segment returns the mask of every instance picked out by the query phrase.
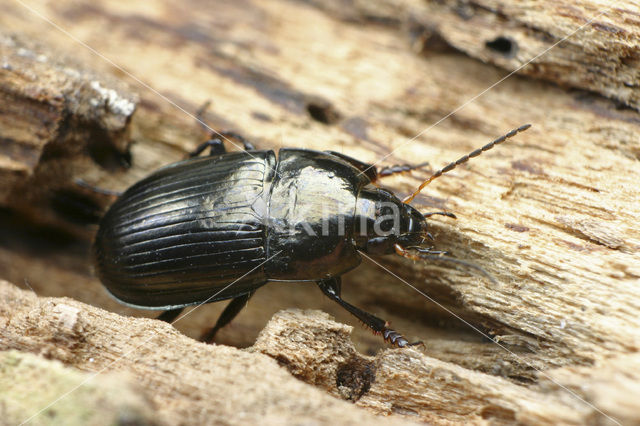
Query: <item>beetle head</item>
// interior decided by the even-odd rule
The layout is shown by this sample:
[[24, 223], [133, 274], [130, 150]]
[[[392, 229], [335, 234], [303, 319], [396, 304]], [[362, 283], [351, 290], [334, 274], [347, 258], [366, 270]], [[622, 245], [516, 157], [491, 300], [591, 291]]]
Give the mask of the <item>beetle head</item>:
[[427, 234], [427, 222], [423, 215], [413, 207], [405, 203], [386, 190], [372, 186], [367, 186], [359, 194], [356, 205], [354, 240], [358, 249], [371, 254], [391, 254], [395, 252], [395, 243], [404, 246], [419, 245]]

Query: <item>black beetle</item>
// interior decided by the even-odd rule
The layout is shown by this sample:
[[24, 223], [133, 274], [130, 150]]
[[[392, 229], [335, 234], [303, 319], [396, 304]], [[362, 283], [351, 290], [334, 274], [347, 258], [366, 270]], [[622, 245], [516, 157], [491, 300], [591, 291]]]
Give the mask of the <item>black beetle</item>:
[[[402, 347], [409, 344], [407, 340], [389, 327], [387, 322], [344, 301], [341, 297], [341, 275], [359, 265], [361, 258], [358, 251], [379, 255], [395, 253], [410, 258], [435, 258], [434, 251], [420, 246], [428, 235], [426, 217], [444, 212], [423, 214], [408, 204], [429, 181], [530, 126], [524, 125], [438, 171], [403, 202], [389, 192], [374, 185], [379, 177], [420, 167], [396, 167], [377, 172], [375, 167], [339, 153], [294, 149], [280, 149], [278, 158], [273, 150], [257, 150], [238, 135], [226, 133], [244, 143], [245, 151], [227, 153], [221, 139], [215, 138], [199, 146], [189, 159], [164, 167], [132, 186], [114, 202], [102, 219], [93, 246], [93, 256], [97, 274], [110, 293], [122, 303], [139, 308], [165, 310], [160, 319], [170, 321], [189, 305], [232, 299], [214, 326], [202, 338], [212, 342], [216, 332], [235, 317], [258, 288], [270, 281], [315, 281], [325, 295], [335, 301], [392, 344]], [[210, 156], [198, 157], [208, 146]]]

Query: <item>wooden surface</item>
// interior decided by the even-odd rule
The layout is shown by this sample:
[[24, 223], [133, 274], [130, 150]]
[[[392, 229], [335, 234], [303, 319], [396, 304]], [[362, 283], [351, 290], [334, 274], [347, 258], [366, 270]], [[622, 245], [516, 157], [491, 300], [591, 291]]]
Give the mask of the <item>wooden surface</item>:
[[[84, 375], [40, 358], [21, 357], [14, 352], [0, 352], [6, 363], [0, 371], [0, 396], [5, 401], [20, 401], [21, 405], [15, 404], [0, 405], [0, 415], [16, 422], [24, 421], [41, 409], [43, 413], [34, 419], [34, 424], [46, 424], [50, 421], [79, 425], [109, 407], [103, 419], [122, 418], [134, 419], [143, 424], [289, 424], [303, 421], [315, 424], [413, 424], [415, 420], [444, 425], [460, 422], [476, 424], [610, 424], [612, 416], [625, 424], [636, 424], [640, 419], [638, 411], [627, 395], [639, 393], [639, 356], [635, 355], [605, 361], [592, 368], [567, 368], [550, 371], [540, 384], [527, 388], [502, 378], [477, 372], [427, 356], [419, 347], [401, 350], [389, 349], [379, 352], [376, 357], [366, 357], [358, 353], [349, 338], [351, 327], [336, 322], [320, 311], [287, 310], [276, 314], [261, 333], [254, 346], [244, 350], [218, 345], [206, 345], [185, 337], [168, 325], [159, 321], [124, 317], [66, 298], [39, 298], [31, 291], [19, 289], [7, 282], [0, 282], [0, 298], [12, 304], [0, 307], [2, 346], [40, 355], [90, 373]], [[38, 384], [42, 392], [21, 392], [25, 380]], [[55, 392], [70, 395], [57, 406], [46, 407], [57, 396]], [[376, 417], [357, 407], [390, 417]], [[15, 381], [15, 373], [21, 373], [24, 381]], [[114, 380], [119, 380], [120, 390], [114, 391]], [[105, 370], [90, 381], [89, 376]], [[603, 412], [593, 407], [596, 402]]]
[[[378, 418], [297, 380], [268, 356], [221, 345], [208, 345], [185, 337], [168, 324], [153, 320], [122, 317], [66, 298], [37, 298], [32, 292], [20, 290], [3, 280], [0, 284], [0, 299], [4, 302], [0, 308], [2, 347], [35, 353], [87, 372], [86, 376], [67, 377], [65, 381], [54, 382], [57, 392], [46, 389], [51, 398], [44, 398], [40, 393], [21, 395], [15, 393], [21, 386], [11, 383], [0, 391], [3, 401], [20, 401], [23, 405], [11, 404], [6, 408], [0, 404], [0, 414], [10, 413], [12, 418], [1, 417], [14, 424], [27, 420], [40, 409], [46, 408], [45, 412], [34, 418], [34, 424], [86, 424], [87, 417], [99, 424], [109, 424], [112, 414], [96, 420], [88, 406], [100, 413], [105, 403], [117, 411], [119, 424], [149, 424], [173, 425], [178, 424], [291, 424], [303, 419], [314, 424], [351, 424], [363, 422], [375, 424], [403, 424], [399, 419]], [[65, 400], [60, 406], [46, 407], [55, 397], [71, 391], [70, 398], [82, 405], [76, 409]], [[137, 397], [124, 400], [113, 394], [113, 382], [120, 377], [122, 395], [136, 393]], [[93, 375], [97, 376], [88, 384], [89, 389], [74, 389]], [[46, 385], [37, 376], [30, 379], [38, 389]], [[349, 330], [347, 326], [334, 323], [330, 326]], [[136, 412], [136, 416], [125, 416], [128, 411]], [[6, 380], [0, 371], [0, 383]], [[60, 377], [65, 375], [53, 369]]]
[[640, 5], [633, 1], [595, 0], [576, 0], [561, 2], [550, 0], [478, 0], [461, 2], [456, 0], [422, 1], [417, 0], [364, 2], [350, 2], [349, 7], [343, 1], [311, 1], [315, 5], [344, 20], [376, 20], [392, 27], [401, 27], [409, 34], [414, 51], [430, 56], [434, 50], [450, 46], [484, 62], [493, 64], [509, 71], [549, 81], [564, 87], [588, 90], [616, 100], [622, 106], [627, 106], [636, 110], [640, 109], [640, 74], [638, 46], [640, 42]]
[[17, 34], [1, 33], [0, 38], [0, 56], [2, 63], [0, 70], [0, 131], [2, 146], [0, 153], [0, 204], [28, 216], [30, 221], [81, 234], [87, 223], [99, 217], [100, 209], [90, 196], [83, 195], [80, 187], [73, 182], [78, 171], [99, 167], [109, 170], [117, 169], [127, 162], [129, 142], [128, 125], [136, 106], [138, 96], [126, 90], [126, 85], [110, 75], [99, 75], [89, 68], [75, 62], [72, 57], [62, 57], [51, 47]]
[[[447, 2], [406, 1], [395, 7], [385, 2], [258, 2], [211, 3], [195, 1], [178, 5], [164, 0], [141, 3], [102, 1], [92, 6], [62, 1], [55, 4], [33, 1], [28, 4], [192, 114], [208, 100], [212, 101], [206, 117], [212, 128], [237, 130], [263, 148], [291, 146], [340, 151], [365, 161], [392, 164], [430, 160], [430, 169], [388, 179], [383, 184], [403, 197], [433, 170], [523, 123], [534, 124], [526, 133], [431, 184], [413, 204], [424, 211], [454, 211], [459, 220], [435, 217], [430, 221], [437, 248], [485, 268], [498, 282], [450, 265], [417, 264], [393, 256], [376, 260], [448, 310], [439, 307], [369, 260], [345, 277], [344, 296], [349, 301], [388, 320], [412, 340], [424, 340], [427, 355], [490, 376], [501, 376], [517, 386], [539, 386], [553, 368], [590, 368], [611, 358], [636, 353], [640, 344], [640, 301], [637, 295], [640, 276], [640, 232], [636, 223], [640, 210], [637, 187], [640, 176], [640, 118], [635, 110], [620, 107], [619, 101], [634, 107], [636, 92], [624, 82], [638, 70], [630, 59], [638, 49], [629, 1], [623, 3], [539, 59], [536, 66], [493, 87], [508, 72], [469, 57], [451, 47], [510, 70], [586, 22], [605, 3], [575, 2], [567, 14], [525, 2], [473, 3], [474, 15], [463, 24]], [[74, 169], [74, 176], [102, 187], [119, 191], [160, 166], [179, 159], [207, 136], [189, 116], [13, 1], [0, 18], [3, 30], [46, 43], [99, 75], [111, 75], [127, 83], [141, 99], [130, 125], [132, 167], [111, 169], [98, 166]], [[106, 296], [87, 265], [87, 242], [70, 240], [35, 227], [20, 214], [4, 212], [0, 265], [4, 277], [21, 286], [26, 281], [40, 296], [67, 296], [123, 314], [146, 314], [119, 306]], [[238, 319], [220, 334], [220, 343], [250, 347], [272, 313], [287, 307], [323, 309], [350, 325], [356, 322], [309, 285], [283, 284], [263, 287]], [[186, 335], [195, 336], [212, 323], [223, 306], [206, 306], [177, 325]], [[504, 34], [518, 41], [517, 56], [505, 59], [483, 48], [488, 38]], [[358, 325], [353, 338], [359, 351], [372, 354], [384, 345]], [[601, 24], [614, 24], [627, 32], [604, 31]], [[106, 196], [96, 198], [102, 206], [112, 201]], [[618, 60], [624, 65], [610, 71]]]

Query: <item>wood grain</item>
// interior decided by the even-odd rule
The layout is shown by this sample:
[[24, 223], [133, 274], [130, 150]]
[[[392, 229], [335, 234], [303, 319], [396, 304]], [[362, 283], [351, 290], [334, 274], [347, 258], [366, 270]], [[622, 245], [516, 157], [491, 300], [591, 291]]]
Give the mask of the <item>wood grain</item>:
[[98, 167], [110, 170], [122, 167], [126, 161], [129, 142], [128, 125], [135, 110], [138, 98], [127, 90], [126, 85], [109, 75], [102, 76], [87, 67], [74, 62], [71, 56], [63, 59], [52, 46], [39, 44], [28, 38], [0, 32], [0, 56], [2, 63], [0, 70], [0, 135], [2, 143], [0, 151], [0, 205], [29, 216], [33, 222], [81, 233], [84, 224], [99, 212], [99, 207], [83, 194], [80, 187], [74, 183], [74, 174], [83, 169]]
[[[160, 166], [179, 159], [207, 135], [190, 117], [163, 97], [192, 114], [206, 101], [212, 101], [206, 117], [212, 128], [237, 130], [263, 148], [293, 146], [340, 151], [365, 161], [387, 165], [430, 161], [427, 169], [387, 179], [384, 185], [404, 197], [434, 170], [522, 124], [533, 123], [529, 131], [430, 184], [413, 205], [425, 211], [453, 211], [459, 219], [434, 217], [430, 220], [436, 248], [483, 268], [496, 279], [495, 284], [470, 270], [447, 264], [417, 264], [395, 257], [375, 258], [406, 283], [368, 261], [345, 277], [345, 299], [390, 321], [412, 340], [425, 340], [427, 355], [477, 373], [504, 378], [523, 388], [543, 385], [540, 373], [560, 368], [583, 369], [571, 383], [587, 383], [607, 360], [637, 353], [640, 342], [640, 301], [636, 293], [640, 275], [640, 243], [638, 189], [640, 174], [640, 117], [634, 109], [620, 108], [620, 102], [634, 107], [636, 89], [624, 83], [638, 72], [633, 65], [635, 32], [630, 1], [603, 15], [597, 22], [625, 30], [614, 33], [592, 25], [544, 55], [536, 65], [496, 85], [510, 71], [581, 25], [606, 2], [575, 2], [564, 12], [527, 2], [476, 2], [468, 4], [474, 13], [466, 22], [449, 2], [406, 1], [394, 6], [387, 2], [236, 2], [213, 5], [198, 0], [179, 5], [163, 0], [134, 4], [110, 0], [92, 4], [32, 2], [28, 3], [160, 93], [148, 90], [124, 72], [101, 59], [18, 4], [10, 3], [0, 20], [5, 31], [17, 31], [27, 38], [42, 39], [82, 64], [125, 81], [138, 92], [141, 101], [130, 124], [132, 168], [112, 171], [98, 166], [80, 168], [72, 174], [104, 188], [121, 190]], [[15, 214], [9, 213], [0, 258], [5, 277], [16, 283], [28, 282], [40, 296], [67, 296], [125, 314], [134, 313], [108, 299], [86, 265], [87, 242], [64, 243], [25, 231], [31, 221], [17, 227]], [[249, 347], [269, 317], [280, 308], [293, 307], [326, 309], [342, 322], [355, 322], [310, 286], [272, 284], [259, 291], [245, 312], [219, 336], [223, 343]], [[178, 327], [192, 337], [211, 324], [222, 307], [202, 308]], [[502, 34], [518, 42], [518, 53], [509, 59], [484, 46]], [[378, 338], [357, 327], [353, 338], [360, 352], [371, 354], [383, 347]], [[592, 399], [597, 406], [608, 404], [604, 395]], [[499, 65], [488, 65], [465, 54]], [[420, 296], [407, 282], [429, 297]]]
[[[0, 391], [3, 401], [13, 403], [0, 405], [0, 412], [20, 422], [45, 407], [43, 414], [34, 418], [36, 424], [57, 421], [67, 424], [82, 424], [83, 419], [91, 418], [98, 424], [107, 424], [94, 417], [104, 409], [105, 400], [110, 408], [103, 418], [134, 418], [149, 424], [248, 423], [282, 424], [304, 420], [318, 424], [349, 424], [365, 422], [376, 424], [411, 424], [415, 421], [427, 421], [433, 424], [607, 424], [616, 420], [635, 425], [640, 419], [630, 396], [640, 392], [637, 366], [640, 360], [637, 354], [611, 359], [589, 368], [565, 368], [548, 372], [537, 386], [525, 387], [496, 376], [477, 372], [425, 355], [420, 347], [402, 350], [386, 349], [372, 358], [359, 354], [349, 339], [351, 327], [336, 322], [322, 311], [285, 310], [274, 316], [261, 333], [254, 346], [245, 350], [219, 345], [206, 345], [185, 337], [162, 321], [124, 317], [66, 298], [39, 298], [30, 291], [19, 289], [7, 282], [0, 282], [0, 300], [12, 304], [0, 306], [0, 348], [32, 352], [80, 370], [61, 371], [60, 365], [35, 356], [21, 357], [14, 352], [0, 352], [0, 358], [7, 362], [0, 372], [0, 382], [8, 382]], [[26, 379], [45, 388], [43, 393], [17, 393]], [[46, 407], [58, 394], [69, 394], [55, 407]], [[9, 380], [9, 373], [22, 372], [23, 381]], [[391, 417], [374, 417], [365, 410]], [[117, 379], [121, 389], [113, 391]]]

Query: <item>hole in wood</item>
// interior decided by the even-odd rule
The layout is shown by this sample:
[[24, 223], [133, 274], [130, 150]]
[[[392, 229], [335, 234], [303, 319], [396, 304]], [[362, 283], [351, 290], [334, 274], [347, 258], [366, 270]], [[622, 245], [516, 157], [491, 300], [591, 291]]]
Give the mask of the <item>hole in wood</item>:
[[492, 40], [485, 43], [487, 48], [508, 58], [515, 56], [518, 48], [517, 43], [512, 39], [508, 37], [500, 36]]
[[322, 100], [312, 100], [307, 103], [306, 108], [310, 116], [315, 120], [322, 123], [327, 124], [332, 124], [340, 120], [340, 114], [335, 109], [332, 104], [326, 101]]

